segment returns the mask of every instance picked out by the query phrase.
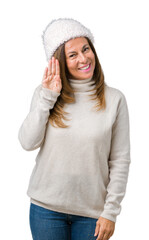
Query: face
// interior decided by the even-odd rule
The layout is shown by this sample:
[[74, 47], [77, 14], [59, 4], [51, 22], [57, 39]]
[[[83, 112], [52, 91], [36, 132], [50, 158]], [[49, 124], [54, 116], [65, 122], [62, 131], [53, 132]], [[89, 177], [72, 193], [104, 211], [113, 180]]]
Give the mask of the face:
[[66, 62], [67, 66], [70, 76], [70, 78], [75, 79], [81, 79], [79, 80], [90, 78], [92, 77], [94, 72], [95, 66], [95, 57], [93, 52], [86, 38], [82, 37], [77, 37], [79, 38], [72, 39], [66, 42], [65, 45], [65, 50]]

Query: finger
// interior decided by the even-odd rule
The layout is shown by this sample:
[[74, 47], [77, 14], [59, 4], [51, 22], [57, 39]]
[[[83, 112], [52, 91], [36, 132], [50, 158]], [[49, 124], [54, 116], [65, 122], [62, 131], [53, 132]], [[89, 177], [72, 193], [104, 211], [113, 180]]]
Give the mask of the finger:
[[58, 59], [56, 59], [56, 75], [60, 75], [60, 68]]
[[110, 237], [110, 233], [105, 233], [103, 237], [103, 240], [108, 240]]
[[44, 71], [43, 79], [46, 79], [47, 77], [48, 68], [46, 67]]
[[56, 58], [52, 57], [52, 74], [55, 75], [56, 69], [55, 63], [55, 59]]
[[107, 237], [107, 239], [111, 239], [109, 238], [113, 235], [111, 231]]
[[46, 67], [44, 71], [43, 78], [42, 77], [42, 82], [45, 82], [47, 80], [47, 76], [48, 68]]
[[95, 233], [94, 236], [97, 236], [100, 229], [100, 225], [96, 223]]
[[103, 240], [104, 235], [105, 233], [101, 231], [100, 231], [98, 235], [98, 238], [95, 240]]
[[50, 58], [48, 65], [48, 75], [51, 75], [52, 71], [52, 60]]

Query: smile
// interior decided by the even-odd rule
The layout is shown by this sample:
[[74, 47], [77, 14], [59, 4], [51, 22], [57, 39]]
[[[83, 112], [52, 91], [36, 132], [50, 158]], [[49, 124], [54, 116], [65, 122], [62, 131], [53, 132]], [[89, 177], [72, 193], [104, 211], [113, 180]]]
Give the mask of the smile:
[[91, 66], [91, 64], [87, 65], [86, 67], [80, 68], [78, 69], [82, 71], [86, 71], [90, 70]]

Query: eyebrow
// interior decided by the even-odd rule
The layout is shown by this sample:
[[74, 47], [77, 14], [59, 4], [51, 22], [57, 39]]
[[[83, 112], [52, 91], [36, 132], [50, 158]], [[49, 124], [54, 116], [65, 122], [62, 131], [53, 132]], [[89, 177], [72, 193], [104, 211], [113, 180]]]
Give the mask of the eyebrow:
[[[68, 52], [67, 54], [74, 53], [76, 52], [74, 51], [70, 51], [72, 52]], [[89, 44], [85, 44], [82, 48], [82, 49], [86, 46]]]

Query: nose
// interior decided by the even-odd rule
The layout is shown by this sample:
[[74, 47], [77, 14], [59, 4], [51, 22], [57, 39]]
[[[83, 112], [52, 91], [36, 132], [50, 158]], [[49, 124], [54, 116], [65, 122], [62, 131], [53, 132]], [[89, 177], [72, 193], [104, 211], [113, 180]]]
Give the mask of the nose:
[[78, 56], [79, 62], [86, 63], [87, 57], [82, 53], [81, 52]]

